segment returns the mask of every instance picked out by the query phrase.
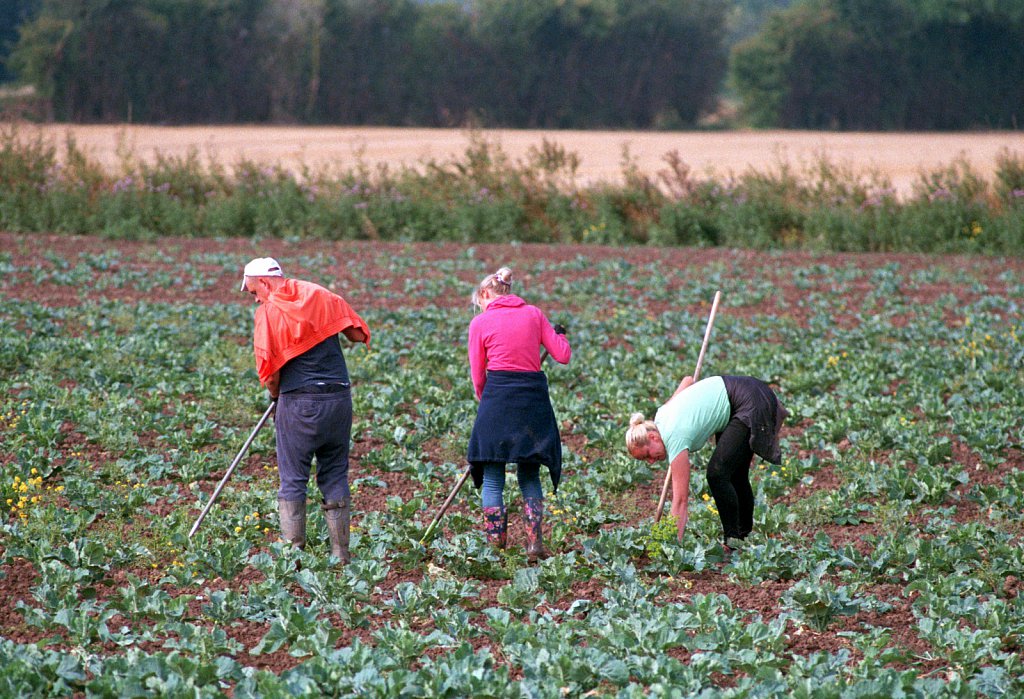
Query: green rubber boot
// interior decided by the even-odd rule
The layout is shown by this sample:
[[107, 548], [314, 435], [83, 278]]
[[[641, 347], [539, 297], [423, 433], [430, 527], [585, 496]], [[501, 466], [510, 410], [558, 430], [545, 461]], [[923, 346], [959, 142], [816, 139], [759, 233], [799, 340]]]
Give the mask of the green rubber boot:
[[351, 498], [345, 498], [340, 501], [325, 501], [322, 506], [326, 520], [332, 556], [340, 560], [342, 564], [348, 564], [351, 559], [349, 547], [350, 537]]
[[282, 538], [300, 549], [304, 549], [306, 542], [306, 500], [292, 501], [279, 499], [278, 504], [280, 525]]

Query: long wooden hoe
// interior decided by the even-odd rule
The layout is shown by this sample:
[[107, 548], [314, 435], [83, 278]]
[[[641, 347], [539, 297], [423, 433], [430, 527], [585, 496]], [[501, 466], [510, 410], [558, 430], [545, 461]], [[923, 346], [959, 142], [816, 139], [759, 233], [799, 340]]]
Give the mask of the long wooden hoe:
[[221, 491], [259, 432], [269, 418], [277, 402], [273, 400], [238, 453], [220, 482], [212, 494], [209, 500], [188, 534], [190, 540], [200, 526], [205, 517], [218, 497]]
[[[713, 301], [702, 345], [693, 375], [694, 383], [698, 380], [707, 348], [709, 343], [713, 324], [717, 311], [721, 295], [721, 291], [716, 291]], [[672, 476], [671, 466], [670, 464], [664, 480], [663, 486], [654, 519], [655, 523], [659, 522], [662, 515], [664, 505], [671, 482]]]
[[446, 499], [419, 541], [420, 545], [425, 545], [437, 527], [448, 508], [471, 474], [471, 467], [467, 466], [464, 472]]

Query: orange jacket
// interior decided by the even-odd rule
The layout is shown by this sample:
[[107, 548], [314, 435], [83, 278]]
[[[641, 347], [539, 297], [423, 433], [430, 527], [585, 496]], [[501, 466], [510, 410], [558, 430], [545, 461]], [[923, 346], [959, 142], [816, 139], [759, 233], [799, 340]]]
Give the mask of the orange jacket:
[[262, 385], [288, 361], [302, 354], [326, 339], [352, 327], [362, 330], [366, 336], [365, 344], [369, 345], [370, 332], [368, 326], [343, 298], [314, 283], [287, 278], [283, 285], [271, 294], [257, 309], [255, 314], [254, 351], [258, 376]]

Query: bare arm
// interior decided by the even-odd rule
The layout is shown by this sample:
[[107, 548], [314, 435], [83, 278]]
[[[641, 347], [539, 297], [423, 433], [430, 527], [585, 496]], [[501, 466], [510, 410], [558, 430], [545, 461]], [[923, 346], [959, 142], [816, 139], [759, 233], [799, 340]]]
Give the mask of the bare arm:
[[693, 384], [694, 380], [693, 376], [689, 376], [684, 377], [677, 388], [672, 397], [673, 398], [680, 393]]
[[354, 343], [365, 342], [367, 339], [366, 333], [361, 329], [355, 326], [351, 326], [342, 330], [342, 334], [350, 341]]
[[688, 520], [688, 503], [690, 472], [690, 462], [688, 454], [688, 450], [684, 450], [676, 457], [672, 461], [670, 466], [672, 474], [672, 494], [671, 513], [677, 519], [678, 538], [681, 542]]

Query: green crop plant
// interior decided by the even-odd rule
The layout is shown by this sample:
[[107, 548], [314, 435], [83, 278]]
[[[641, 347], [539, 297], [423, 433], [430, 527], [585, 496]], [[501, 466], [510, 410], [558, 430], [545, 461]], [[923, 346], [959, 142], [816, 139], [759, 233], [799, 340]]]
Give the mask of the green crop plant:
[[860, 601], [844, 586], [837, 586], [829, 582], [800, 580], [785, 593], [782, 600], [785, 607], [793, 611], [799, 620], [803, 621], [816, 631], [825, 631], [837, 616], [855, 614], [862, 606]]
[[666, 555], [667, 549], [675, 544], [677, 535], [677, 518], [673, 516], [663, 516], [662, 518], [651, 525], [650, 533], [648, 541], [646, 545], [646, 553], [652, 559], [657, 559]]

